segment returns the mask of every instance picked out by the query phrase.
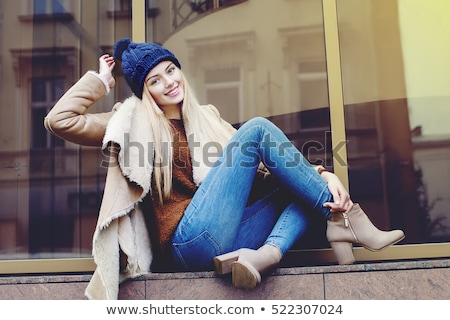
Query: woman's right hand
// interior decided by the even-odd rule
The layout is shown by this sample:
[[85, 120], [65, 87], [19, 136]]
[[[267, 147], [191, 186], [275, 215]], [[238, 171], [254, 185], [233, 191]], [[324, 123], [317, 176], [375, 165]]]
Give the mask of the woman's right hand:
[[112, 74], [112, 71], [115, 65], [115, 62], [113, 57], [108, 54], [104, 54], [106, 55], [102, 55], [99, 59], [99, 74], [108, 84], [110, 88], [113, 88], [115, 84], [115, 80]]

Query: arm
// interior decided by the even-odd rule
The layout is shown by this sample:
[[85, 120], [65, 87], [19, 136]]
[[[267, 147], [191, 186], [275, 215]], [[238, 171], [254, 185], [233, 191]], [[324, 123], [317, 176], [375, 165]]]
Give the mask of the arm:
[[112, 70], [114, 66], [114, 61], [107, 54], [99, 58], [100, 64], [99, 74], [88, 72], [63, 95], [44, 119], [44, 126], [49, 132], [66, 140], [77, 144], [91, 146], [101, 146], [103, 137], [105, 133], [106, 126], [113, 112], [91, 114], [87, 113], [88, 108], [105, 95], [114, 84], [114, 79], [112, 76]]

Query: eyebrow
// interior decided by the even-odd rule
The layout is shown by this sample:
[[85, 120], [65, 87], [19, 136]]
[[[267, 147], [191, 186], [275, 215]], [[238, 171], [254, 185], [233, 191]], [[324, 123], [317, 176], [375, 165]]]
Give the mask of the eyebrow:
[[[151, 79], [158, 76], [159, 74], [160, 73], [153, 75], [152, 75], [145, 79], [145, 83], [146, 82]], [[172, 62], [163, 70], [166, 71], [170, 68], [170, 67], [174, 65], [174, 63]]]

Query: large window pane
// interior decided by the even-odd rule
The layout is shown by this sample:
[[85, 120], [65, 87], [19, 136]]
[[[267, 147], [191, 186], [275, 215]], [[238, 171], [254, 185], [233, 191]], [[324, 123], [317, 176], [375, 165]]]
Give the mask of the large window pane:
[[[278, 125], [312, 162], [324, 164], [332, 169], [329, 109], [322, 8], [322, 0], [304, 1], [246, 1], [211, 14], [196, 15], [196, 19], [190, 21], [186, 1], [175, 1], [179, 5], [177, 13], [189, 19], [179, 27], [175, 24], [175, 30], [163, 43], [175, 53], [181, 62], [182, 68], [193, 86], [201, 103], [210, 103], [215, 105], [225, 119], [238, 126], [252, 117], [259, 116], [267, 117]], [[323, 218], [315, 224], [313, 220], [310, 239], [301, 239], [298, 245], [310, 248], [328, 246], [325, 237]], [[207, 2], [201, 1], [197, 10], [207, 10]]]
[[[56, 258], [61, 257], [91, 257], [91, 241], [97, 218], [106, 172], [100, 165], [103, 158], [98, 148], [84, 148], [66, 142], [48, 133], [43, 127], [43, 118], [63, 93], [88, 70], [97, 70], [99, 55], [105, 52], [112, 53], [112, 46], [118, 38], [131, 36], [129, 7], [124, 7], [124, 2], [104, 0], [90, 1], [72, 0], [20, 0], [16, 1], [0, 1], [2, 16], [0, 20], [0, 37], [2, 43], [0, 54], [0, 198], [4, 208], [0, 211], [0, 259]], [[117, 74], [118, 88], [91, 108], [94, 112], [111, 110], [113, 102], [130, 93], [123, 84], [123, 78]]]
[[418, 0], [337, 0], [346, 124], [349, 156], [350, 188], [368, 210], [372, 219], [382, 228], [403, 228], [407, 234], [404, 243], [440, 242], [450, 240], [450, 213], [447, 208], [450, 203], [450, 179], [449, 155], [450, 129], [446, 120], [450, 115], [450, 65], [448, 57], [450, 53], [450, 24], [447, 18], [450, 8], [450, 2], [443, 0], [422, 1]]
[[[120, 38], [131, 37], [131, 2], [102, 0], [92, 1], [47, 1], [21, 0], [4, 5], [4, 19], [0, 28], [5, 44], [1, 52], [1, 151], [1, 197], [9, 208], [0, 213], [0, 259], [71, 257], [91, 257], [91, 242], [103, 190], [105, 170], [100, 167], [102, 156], [99, 149], [79, 147], [52, 136], [42, 128], [43, 117], [63, 93], [85, 72], [98, 67], [98, 57], [105, 52], [111, 53], [113, 44]], [[294, 142], [314, 162], [331, 166], [330, 128], [321, 1], [237, 1], [197, 2], [177, 0], [173, 1], [146, 1], [147, 40], [163, 43], [177, 55], [202, 103], [213, 103], [218, 107], [224, 118], [237, 125], [255, 116], [268, 117], [281, 127]], [[91, 111], [109, 111], [115, 101], [125, 99], [131, 93], [117, 67], [116, 71], [116, 85], [112, 93], [93, 106]], [[313, 236], [313, 241], [302, 241], [309, 247], [327, 245], [324, 240]], [[18, 30], [24, 37], [15, 37], [6, 30]], [[246, 17], [237, 23], [232, 19], [237, 13]], [[325, 236], [324, 230], [313, 232]], [[323, 223], [317, 223], [317, 228], [323, 229]]]

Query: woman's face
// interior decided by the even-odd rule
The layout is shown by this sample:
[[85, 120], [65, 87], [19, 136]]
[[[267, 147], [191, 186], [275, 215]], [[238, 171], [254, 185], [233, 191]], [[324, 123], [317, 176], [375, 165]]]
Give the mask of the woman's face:
[[181, 71], [172, 61], [162, 61], [149, 72], [145, 80], [145, 85], [155, 101], [160, 107], [178, 105], [184, 100], [184, 85]]

